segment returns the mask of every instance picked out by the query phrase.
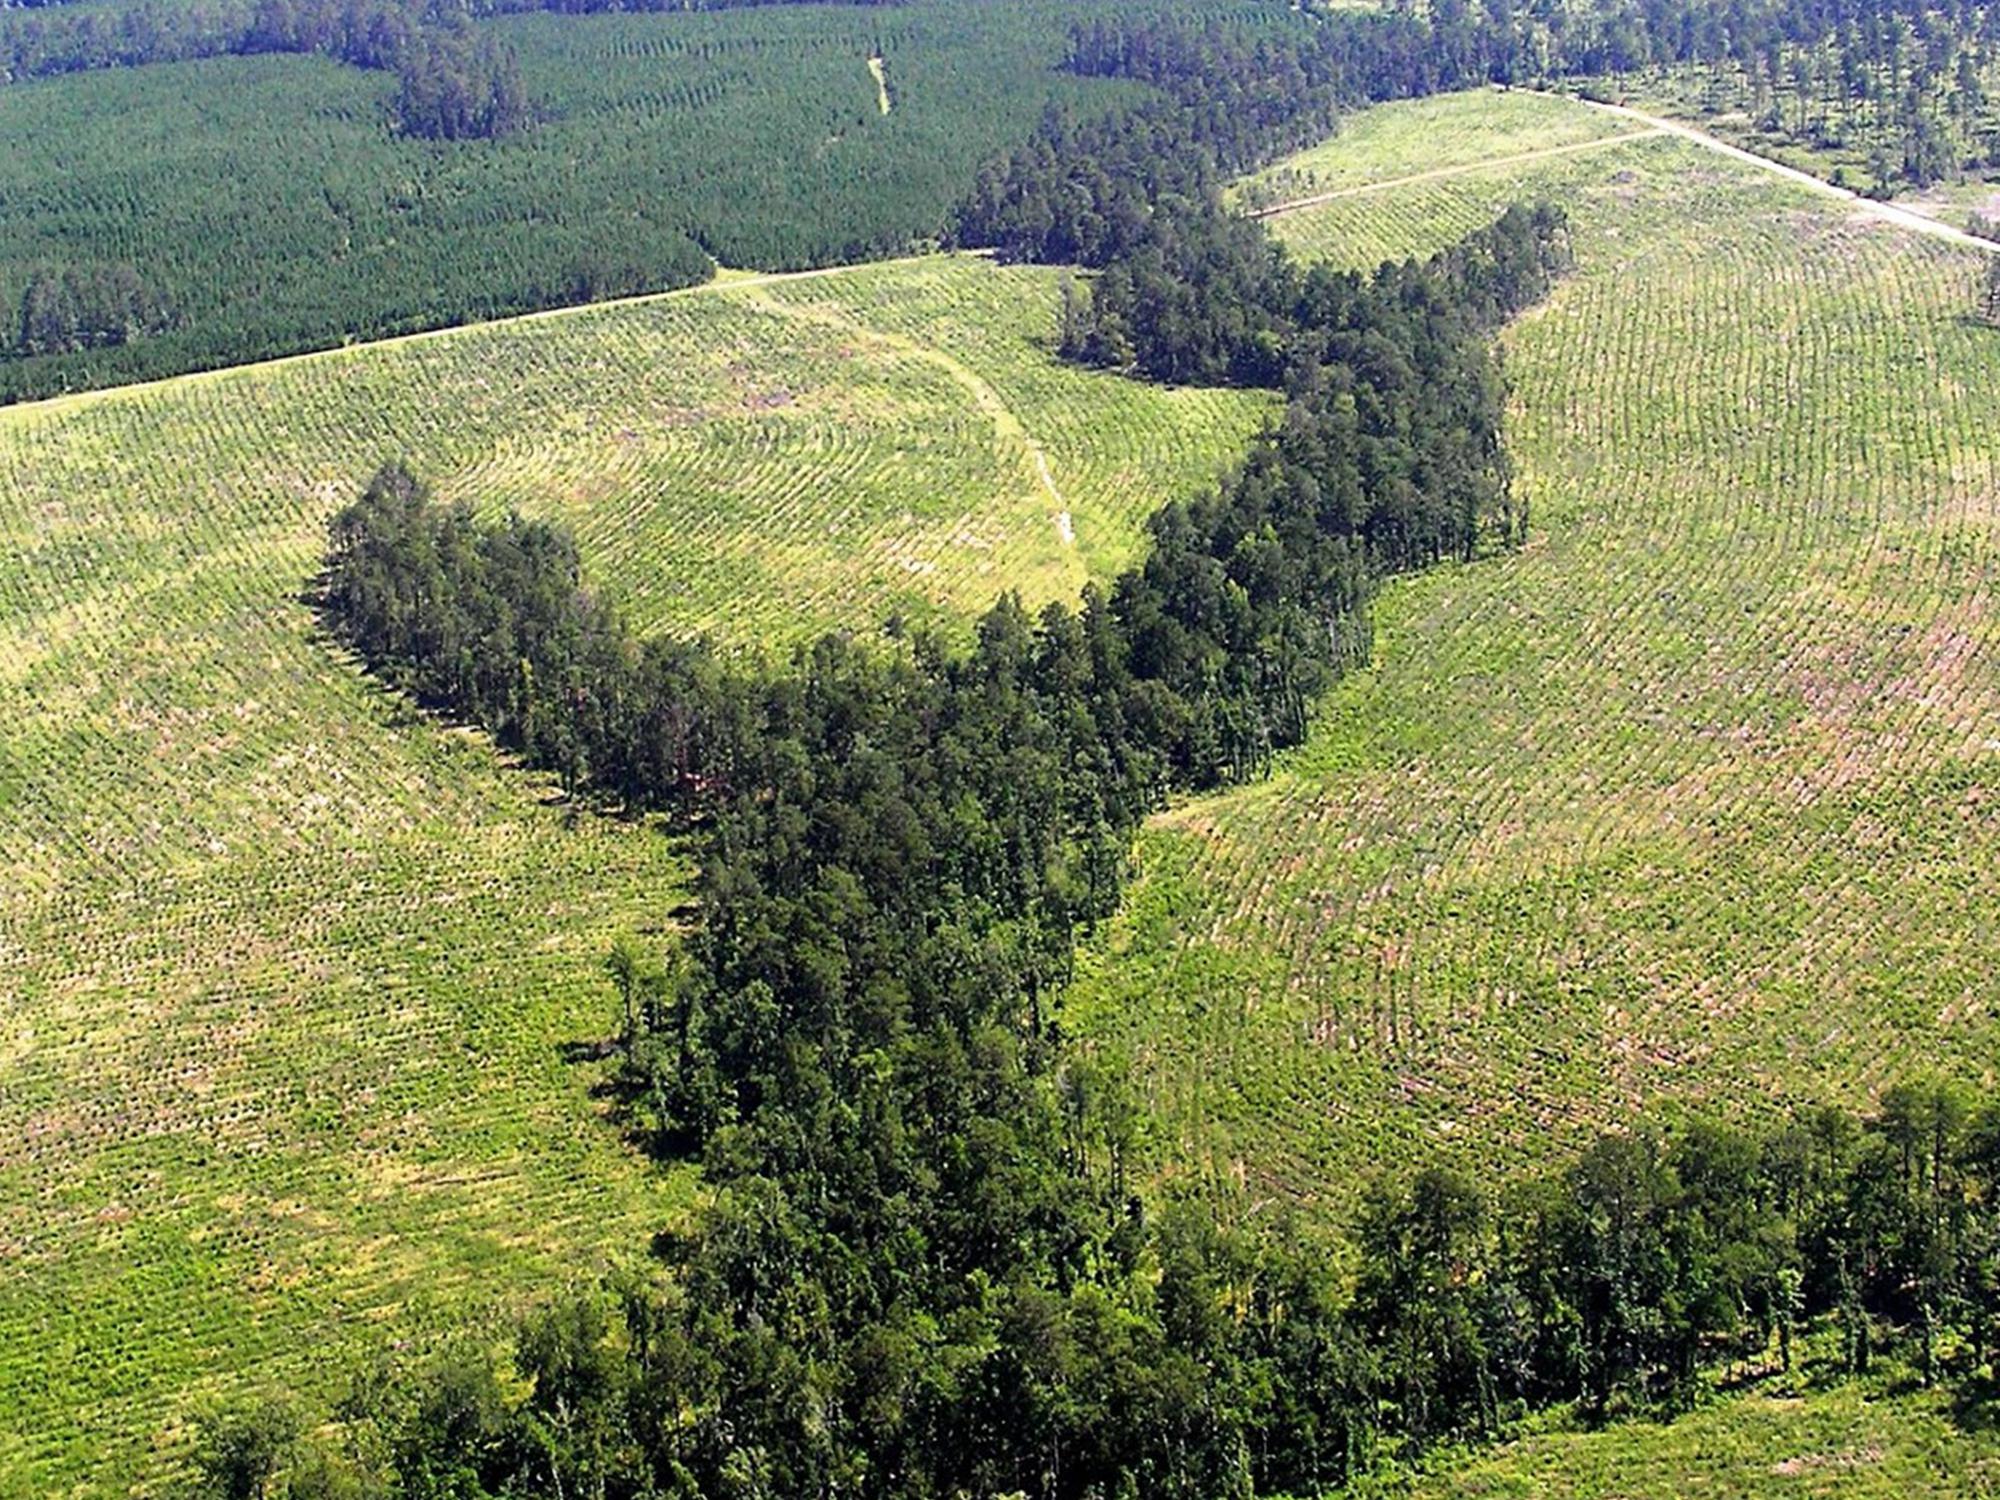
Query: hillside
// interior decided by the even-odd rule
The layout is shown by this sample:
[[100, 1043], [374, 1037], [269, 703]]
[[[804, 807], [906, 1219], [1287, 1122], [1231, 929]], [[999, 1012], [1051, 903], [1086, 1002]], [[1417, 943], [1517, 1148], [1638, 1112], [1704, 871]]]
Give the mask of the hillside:
[[[206, 368], [395, 333], [689, 284], [720, 262], [778, 270], [902, 254], [941, 233], [979, 163], [1025, 135], [1051, 101], [1094, 109], [1125, 96], [1123, 87], [1058, 72], [1068, 8], [923, 0], [908, 6], [768, 6], [706, 14], [528, 14], [477, 21], [474, 37], [514, 57], [533, 120], [500, 139], [425, 140], [395, 126], [396, 77], [312, 55], [225, 55], [0, 83], [0, 132], [15, 145], [0, 164], [0, 401]], [[21, 343], [26, 296], [34, 280], [123, 269], [164, 312], [106, 346], [34, 354]], [[137, 6], [59, 5], [9, 23], [12, 31], [59, 28], [95, 11], [109, 24]], [[883, 57], [899, 107], [884, 115], [869, 57]], [[239, 27], [253, 6], [219, 8]]]
[[497, 325], [0, 413], [0, 841], [0, 957], [11, 977], [0, 1010], [0, 1437], [0, 1493], [37, 1496], [88, 1477], [107, 1490], [157, 1469], [153, 1444], [180, 1445], [189, 1413], [279, 1384], [330, 1399], [371, 1352], [634, 1258], [689, 1191], [626, 1153], [561, 1046], [604, 1036], [616, 1007], [599, 963], [614, 931], [661, 934], [684, 898], [683, 857], [661, 834], [569, 813], [468, 734], [431, 725], [373, 687], [321, 637], [303, 597], [319, 564], [327, 519], [384, 456], [405, 455], [457, 495], [571, 519], [588, 542], [597, 580], [649, 628], [712, 629], [730, 641], [771, 645], [894, 610], [945, 623], [1012, 584], [1034, 600], [1071, 594], [1130, 555], [1139, 518], [1235, 454], [1264, 404], [1258, 395], [1163, 390], [1058, 366], [1046, 352], [1059, 276], [935, 258], [785, 283], [740, 281], [647, 302]]
[[[1914, 239], [1674, 139], [1649, 138], [1352, 196], [1270, 221], [1300, 252], [1364, 266], [1387, 254], [1427, 253], [1521, 194], [1547, 193], [1570, 207], [1579, 274], [1506, 337], [1516, 483], [1532, 504], [1532, 540], [1522, 554], [1400, 581], [1378, 601], [1376, 663], [1338, 692], [1311, 739], [1270, 781], [1175, 810], [1142, 841], [1143, 877], [1071, 1002], [1074, 1020], [1146, 1077], [1171, 1168], [1339, 1208], [1371, 1171], [1434, 1148], [1489, 1169], [1545, 1158], [1646, 1102], [1685, 1102], [1750, 1116], [1780, 1100], [1857, 1101], [1912, 1069], [1947, 1067], [1990, 1085], [1996, 1033], [1982, 984], [1996, 957], [1983, 903], [1994, 882], [1992, 574], [2000, 436], [1990, 420], [2000, 338], [1970, 321], [1978, 256]], [[1322, 175], [1408, 137], [1405, 110], [1459, 142], [1482, 131], [1488, 95], [1372, 110], [1309, 161]], [[1509, 123], [1500, 155], [1525, 149]]]

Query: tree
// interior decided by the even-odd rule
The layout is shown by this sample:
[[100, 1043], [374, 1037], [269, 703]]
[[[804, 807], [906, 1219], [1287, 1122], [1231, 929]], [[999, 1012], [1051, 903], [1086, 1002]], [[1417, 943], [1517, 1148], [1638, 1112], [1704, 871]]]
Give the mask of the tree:
[[296, 1414], [282, 1404], [271, 1400], [241, 1413], [205, 1421], [195, 1457], [199, 1493], [217, 1500], [265, 1500], [274, 1493], [272, 1486], [292, 1452], [301, 1432]]
[[1996, 327], [2000, 327], [2000, 253], [1989, 258], [1980, 299], [1980, 315], [1983, 320]]
[[632, 934], [622, 932], [615, 937], [605, 961], [605, 968], [620, 998], [622, 1013], [621, 1043], [629, 1048], [649, 1022], [651, 1010], [656, 1009], [666, 984], [666, 969], [654, 952]]

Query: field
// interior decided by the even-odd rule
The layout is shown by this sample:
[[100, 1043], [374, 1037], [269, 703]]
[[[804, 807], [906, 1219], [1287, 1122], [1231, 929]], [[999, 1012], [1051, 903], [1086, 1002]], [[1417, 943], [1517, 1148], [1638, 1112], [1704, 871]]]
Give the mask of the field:
[[[2000, 936], [1990, 917], [2000, 825], [1992, 584], [2000, 510], [2000, 336], [1969, 321], [1978, 256], [1910, 238], [1678, 140], [1653, 138], [1346, 198], [1271, 221], [1301, 252], [1357, 264], [1438, 247], [1515, 197], [1546, 192], [1571, 206], [1579, 272], [1507, 336], [1510, 445], [1535, 522], [1524, 552], [1396, 582], [1378, 602], [1376, 663], [1332, 696], [1309, 743], [1265, 783], [1179, 808], [1146, 833], [1129, 909], [1103, 933], [1070, 1004], [1072, 1024], [1136, 1063], [1156, 1109], [1162, 1159], [1191, 1179], [1232, 1179], [1339, 1212], [1371, 1170], [1439, 1151], [1491, 1170], [1531, 1165], [1648, 1102], [1750, 1114], [1776, 1100], [1852, 1100], [1912, 1071], [1943, 1067], [1990, 1085], [2000, 1042], [1989, 992]], [[1457, 132], [1477, 133], [1489, 96], [1460, 98]], [[1339, 138], [1356, 149], [1386, 122], [1361, 120]]]
[[596, 580], [647, 626], [778, 645], [826, 625], [867, 629], [888, 614], [956, 622], [1004, 586], [1064, 598], [1133, 555], [1139, 519], [1237, 454], [1266, 401], [1244, 393], [1171, 392], [1055, 365], [1056, 273], [936, 257], [791, 281], [756, 280], [0, 412], [0, 863], [0, 1355], [0, 1495], [155, 1491], [199, 1411], [247, 1389], [282, 1387], [319, 1402], [376, 1352], [603, 1271], [687, 1203], [688, 1180], [657, 1174], [621, 1146], [562, 1047], [606, 1034], [615, 1006], [598, 962], [614, 931], [661, 932], [685, 898], [685, 859], [657, 832], [570, 813], [471, 735], [433, 725], [379, 692], [320, 638], [305, 600], [330, 514], [382, 458], [405, 455], [453, 495], [565, 517], [576, 525]]
[[2000, 1445], [1990, 1430], [1965, 1432], [1945, 1400], [1933, 1393], [1889, 1393], [1860, 1384], [1802, 1396], [1756, 1392], [1720, 1401], [1668, 1424], [1636, 1421], [1593, 1432], [1556, 1428], [1524, 1437], [1486, 1454], [1446, 1459], [1433, 1473], [1359, 1489], [1353, 1500], [1527, 1500], [1789, 1500], [1793, 1497], [1841, 1497], [1845, 1500], [1952, 1500], [2000, 1494]]
[[[1296, 154], [1240, 181], [1232, 193], [1247, 206], [1268, 206], [1323, 195], [1368, 193], [1388, 183], [1453, 175], [1546, 154], [1585, 152], [1634, 132], [1633, 126], [1612, 116], [1579, 108], [1571, 101], [1523, 91], [1495, 91], [1479, 97], [1477, 116], [1469, 116], [1465, 96], [1445, 95], [1407, 101], [1394, 108], [1366, 110], [1344, 122], [1341, 131], [1322, 144]], [[1345, 257], [1361, 265], [1366, 256]]]

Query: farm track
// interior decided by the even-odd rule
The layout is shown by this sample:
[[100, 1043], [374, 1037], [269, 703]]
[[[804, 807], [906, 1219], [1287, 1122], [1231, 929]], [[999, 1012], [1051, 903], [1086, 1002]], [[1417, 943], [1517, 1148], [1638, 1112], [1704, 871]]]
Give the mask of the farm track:
[[1454, 177], [1521, 166], [1553, 158], [1605, 149], [1662, 132], [1655, 127], [1615, 135], [1449, 165], [1390, 179], [1364, 183], [1253, 208], [1246, 211], [1248, 218], [1266, 219], [1343, 200], [1406, 189]]
[[[826, 279], [938, 260], [938, 255], [921, 255], [881, 261], [864, 261], [789, 272], [734, 273], [723, 267], [710, 280], [691, 286], [517, 314], [503, 318], [459, 324], [176, 375], [159, 379], [0, 405], [0, 425], [10, 413], [67, 410], [135, 392], [165, 392], [223, 380], [243, 372], [270, 372], [319, 361], [336, 361], [381, 350], [413, 347], [477, 331], [529, 327], [602, 312], [645, 307], [729, 291]], [[953, 251], [950, 258], [992, 260], [991, 251]]]
[[1903, 207], [1864, 196], [1788, 164], [1740, 147], [1686, 123], [1614, 103], [1580, 100], [1591, 109], [1650, 127], [1749, 165], [1843, 203], [1857, 211], [1907, 231], [1985, 254], [2000, 254], [2000, 245], [1934, 218]]
[[[1055, 517], [1068, 517], [1068, 504], [1055, 482], [1046, 451], [997, 389], [977, 371], [942, 348], [920, 341], [906, 333], [873, 328], [835, 310], [812, 304], [784, 304], [762, 296], [755, 290], [762, 282], [737, 282], [737, 288], [750, 288], [751, 299], [779, 314], [804, 317], [846, 336], [867, 342], [889, 353], [933, 365], [946, 373], [992, 421], [998, 445], [1016, 451], [1025, 461], [1027, 470], [1053, 504]], [[1073, 540], [1066, 523], [1060, 523], [1066, 543]]]

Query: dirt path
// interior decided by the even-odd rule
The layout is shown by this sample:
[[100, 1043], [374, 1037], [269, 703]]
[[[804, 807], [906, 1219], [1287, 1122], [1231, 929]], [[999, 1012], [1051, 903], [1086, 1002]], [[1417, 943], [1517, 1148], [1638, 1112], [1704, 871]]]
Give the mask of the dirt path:
[[[735, 274], [720, 268], [715, 278], [689, 286], [452, 325], [336, 346], [101, 388], [0, 405], [0, 424], [12, 417], [45, 414], [134, 393], [214, 382], [246, 372], [268, 371], [307, 361], [331, 361], [372, 351], [455, 337], [480, 329], [494, 329], [583, 316], [609, 310], [791, 282], [846, 275], [898, 265], [940, 260], [940, 255], [931, 254], [849, 263], [790, 272]], [[992, 250], [952, 251], [961, 258], [993, 259]]]
[[1896, 205], [1867, 198], [1799, 169], [1734, 145], [1696, 127], [1621, 105], [1579, 100], [1592, 109], [1651, 127], [1654, 131], [1669, 134], [1776, 175], [1825, 196], [1845, 202], [1856, 211], [1908, 231], [1987, 253], [2000, 253], [2000, 246], [1940, 221]]
[[1662, 128], [1655, 127], [1625, 132], [1612, 136], [1437, 168], [1410, 175], [1352, 186], [1248, 210], [1248, 218], [1264, 218], [1344, 199], [1411, 186], [1472, 172], [1526, 163], [1543, 159], [1599, 149], [1662, 133]]
[[879, 55], [869, 57], [867, 67], [877, 86], [880, 113], [885, 117], [891, 113], [891, 99], [887, 88], [884, 58]]
[[1001, 443], [1016, 449], [1025, 457], [1036, 482], [1055, 508], [1053, 521], [1064, 545], [1074, 545], [1073, 521], [1066, 501], [1056, 484], [1044, 449], [997, 390], [982, 375], [946, 351], [904, 334], [871, 326], [828, 307], [780, 301], [753, 290], [768, 281], [799, 279], [794, 277], [744, 278], [728, 284], [729, 288], [751, 287], [753, 299], [774, 314], [805, 319], [940, 369], [971, 396], [976, 406], [990, 420]]

